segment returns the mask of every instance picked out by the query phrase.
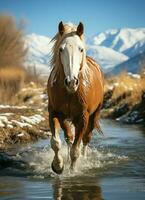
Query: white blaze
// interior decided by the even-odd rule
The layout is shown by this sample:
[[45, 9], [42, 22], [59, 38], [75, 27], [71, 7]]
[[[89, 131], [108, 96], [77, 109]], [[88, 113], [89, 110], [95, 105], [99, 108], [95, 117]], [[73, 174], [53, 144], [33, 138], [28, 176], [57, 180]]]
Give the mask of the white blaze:
[[71, 36], [65, 39], [64, 40], [60, 48], [60, 54], [61, 60], [64, 70], [65, 76], [70, 80], [72, 80], [74, 78], [78, 78], [78, 76], [82, 61], [83, 57], [84, 45], [82, 41], [78, 35], [73, 35], [75, 36]]

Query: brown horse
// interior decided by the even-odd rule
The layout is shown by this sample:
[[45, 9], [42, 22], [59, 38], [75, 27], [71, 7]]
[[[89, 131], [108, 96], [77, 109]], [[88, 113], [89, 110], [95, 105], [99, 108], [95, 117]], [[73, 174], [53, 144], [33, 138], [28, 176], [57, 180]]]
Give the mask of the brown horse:
[[[78, 27], [71, 24], [64, 24], [60, 21], [58, 28], [58, 32], [53, 39], [54, 45], [52, 49], [52, 61], [51, 59], [52, 70], [49, 78], [47, 87], [48, 91], [49, 103], [48, 102], [49, 120], [50, 127], [52, 134], [51, 143], [51, 147], [55, 154], [52, 164], [53, 171], [59, 174], [62, 173], [64, 165], [62, 156], [61, 156], [59, 151], [61, 147], [61, 141], [59, 137], [59, 123], [62, 129], [63, 129], [66, 141], [70, 147], [71, 169], [74, 169], [77, 160], [80, 154], [80, 146], [81, 140], [83, 143], [83, 154], [86, 154], [86, 148], [91, 139], [93, 129], [96, 128], [100, 133], [101, 131], [99, 124], [99, 115], [101, 107], [103, 100], [103, 78], [102, 73], [98, 64], [91, 58], [86, 56], [86, 52], [84, 40], [83, 36], [84, 28], [82, 23], [79, 23]], [[71, 121], [75, 128], [75, 134], [72, 134], [69, 121]]]

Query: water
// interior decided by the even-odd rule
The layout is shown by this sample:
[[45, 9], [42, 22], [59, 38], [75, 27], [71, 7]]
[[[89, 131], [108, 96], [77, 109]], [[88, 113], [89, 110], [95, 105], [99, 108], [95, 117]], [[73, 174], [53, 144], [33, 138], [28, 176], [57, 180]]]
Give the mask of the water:
[[145, 200], [145, 129], [137, 126], [131, 126], [123, 125], [107, 120], [103, 120], [102, 125], [105, 137], [98, 136], [96, 133], [91, 141], [87, 159], [81, 157], [78, 162], [76, 172], [70, 173], [69, 168], [69, 164], [67, 161], [67, 147], [63, 142], [62, 152], [65, 162], [65, 166], [64, 173], [59, 176], [53, 173], [50, 166], [53, 158], [53, 151], [50, 149], [49, 140], [41, 140], [37, 143], [31, 146], [19, 147], [16, 149], [12, 149], [6, 153], [1, 152], [0, 157], [0, 199], [5, 200], [32, 200], [36, 199], [77, 200], [136, 200]]

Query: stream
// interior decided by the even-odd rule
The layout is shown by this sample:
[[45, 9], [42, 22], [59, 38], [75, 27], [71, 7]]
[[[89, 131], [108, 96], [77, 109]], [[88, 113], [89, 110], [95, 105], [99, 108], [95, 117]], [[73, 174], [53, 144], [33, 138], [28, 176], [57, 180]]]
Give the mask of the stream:
[[[122, 124], [108, 120], [102, 120], [101, 125], [105, 136], [101, 136], [95, 133], [89, 146], [87, 159], [81, 156], [77, 164], [76, 170], [74, 173], [70, 173], [69, 168], [69, 162], [67, 162], [67, 147], [64, 141], [62, 143], [62, 147], [61, 152], [64, 158], [65, 164], [65, 168], [62, 175], [57, 175], [51, 171], [51, 163], [54, 154], [50, 147], [49, 140], [39, 140], [37, 143], [25, 146], [18, 146], [9, 150], [6, 152], [0, 152], [0, 200], [35, 200], [33, 199], [41, 200], [45, 199], [66, 200], [139, 200], [145, 200], [145, 128], [134, 125], [131, 126]], [[62, 139], [63, 141], [63, 134], [61, 134]]]

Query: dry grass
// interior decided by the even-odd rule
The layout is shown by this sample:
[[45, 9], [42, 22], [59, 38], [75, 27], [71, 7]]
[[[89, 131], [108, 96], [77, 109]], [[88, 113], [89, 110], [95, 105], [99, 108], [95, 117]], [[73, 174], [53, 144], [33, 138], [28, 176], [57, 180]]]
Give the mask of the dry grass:
[[[32, 75], [25, 71], [23, 67], [24, 65], [24, 61], [27, 51], [25, 47], [23, 36], [23, 23], [21, 20], [18, 25], [13, 17], [5, 15], [0, 15], [0, 103], [3, 104], [13, 104], [18, 103], [19, 98], [15, 98], [15, 96], [19, 91], [23, 85], [23, 83], [27, 84], [31, 82], [35, 82], [38, 86], [43, 84], [43, 81], [40, 80], [39, 76], [40, 75], [36, 73], [36, 69], [35, 68], [35, 73], [36, 74]], [[33, 95], [28, 95], [31, 96]]]
[[14, 18], [10, 16], [4, 15], [0, 15], [0, 67], [13, 66], [22, 66], [27, 51], [24, 46], [23, 33], [22, 27], [20, 23], [19, 27], [16, 23]]
[[10, 103], [14, 97], [17, 92], [19, 91], [23, 84], [26, 76], [26, 72], [22, 68], [27, 50], [24, 46], [23, 33], [23, 24], [21, 23], [18, 25], [13, 17], [5, 15], [0, 15], [0, 103]]
[[134, 105], [139, 102], [140, 102], [143, 91], [145, 91], [145, 76], [141, 75], [139, 79], [139, 77], [131, 76], [133, 75], [126, 73], [128, 72], [122, 72], [121, 74], [117, 76], [111, 77], [107, 80], [106, 79], [105, 86], [105, 91], [106, 93], [108, 89], [111, 88], [113, 89], [112, 99], [114, 100], [123, 95], [124, 94], [130, 94], [123, 100], [125, 101], [130, 105]]
[[25, 78], [26, 73], [25, 72], [23, 69], [16, 67], [6, 67], [4, 68], [0, 68], [0, 103], [6, 103], [12, 101], [15, 97], [15, 95], [20, 89], [23, 85]]
[[29, 106], [38, 107], [40, 108], [42, 106], [40, 105], [45, 106], [41, 104], [45, 104], [45, 102], [47, 99], [42, 101], [42, 99], [41, 95], [45, 95], [46, 93], [44, 84], [43, 86], [34, 82], [30, 82], [30, 83], [24, 85], [26, 86], [22, 88], [17, 94], [15, 98], [15, 100], [14, 104], [17, 105], [25, 105]]
[[0, 150], [3, 149], [9, 148], [12, 145], [20, 143], [28, 143], [35, 141], [39, 138], [47, 139], [50, 135], [49, 128], [49, 124], [47, 119], [48, 117], [48, 113], [46, 112], [43, 113], [43, 116], [42, 114], [38, 109], [28, 108], [25, 109], [21, 108], [14, 108], [10, 107], [12, 108], [0, 108], [0, 114], [1, 112], [4, 116], [5, 113], [11, 113], [12, 115], [7, 116], [7, 118], [9, 121], [14, 120], [21, 121], [21, 116], [26, 116], [28, 117], [38, 114], [44, 117], [46, 119], [38, 124], [33, 124], [32, 127], [22, 127], [14, 125], [13, 124], [13, 128], [5, 127], [0, 127]]

